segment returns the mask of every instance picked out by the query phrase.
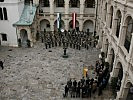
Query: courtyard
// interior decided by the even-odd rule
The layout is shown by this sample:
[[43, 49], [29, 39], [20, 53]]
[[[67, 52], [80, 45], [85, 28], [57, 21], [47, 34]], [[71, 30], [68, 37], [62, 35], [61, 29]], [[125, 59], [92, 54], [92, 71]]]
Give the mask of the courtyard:
[[[63, 97], [64, 89], [65, 85], [70, 78], [75, 79], [78, 81], [82, 78], [83, 72], [83, 66], [88, 66], [93, 65], [94, 67], [96, 60], [99, 60], [98, 56], [100, 52], [101, 51], [95, 48], [91, 48], [87, 50], [83, 48], [80, 50], [78, 50], [70, 48], [67, 49], [68, 58], [64, 58], [62, 57], [63, 53], [63, 48], [61, 47], [55, 47], [47, 49], [45, 49], [45, 47], [43, 43], [37, 43], [34, 47], [30, 48], [20, 48], [4, 47], [0, 47], [0, 58], [4, 63], [4, 70], [0, 69], [0, 100], [74, 100], [82, 100], [82, 98], [78, 98], [72, 99], [69, 97], [64, 99]], [[99, 97], [98, 98], [97, 93], [93, 96], [92, 96], [91, 100], [109, 100], [111, 97], [109, 91], [105, 89], [103, 95]], [[91, 78], [93, 76], [91, 70], [89, 70], [89, 74]]]

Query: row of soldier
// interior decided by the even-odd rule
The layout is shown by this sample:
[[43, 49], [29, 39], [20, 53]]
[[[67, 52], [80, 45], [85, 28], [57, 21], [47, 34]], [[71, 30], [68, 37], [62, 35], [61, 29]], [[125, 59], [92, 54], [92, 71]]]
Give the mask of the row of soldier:
[[86, 48], [88, 51], [89, 47], [95, 47], [97, 43], [96, 39], [88, 32], [81, 32], [73, 30], [73, 31], [56, 32], [52, 33], [53, 32], [47, 32], [43, 33], [42, 39], [43, 40], [41, 41], [45, 43], [45, 47], [46, 49], [49, 48], [56, 46], [60, 46], [64, 45], [62, 46], [68, 46], [66, 47], [70, 46], [72, 48], [80, 50], [82, 46], [83, 47]]
[[108, 83], [109, 77], [109, 72], [108, 67], [104, 67], [103, 69], [102, 63], [101, 65], [97, 60], [95, 67], [95, 72], [97, 76], [94, 78], [86, 77], [86, 80], [84, 77], [79, 81], [78, 82], [75, 80], [71, 81], [73, 80], [70, 79], [65, 86], [65, 92], [63, 96], [66, 97], [69, 95], [72, 97], [83, 97], [81, 98], [87, 97], [91, 97], [93, 93], [94, 95], [95, 93], [98, 89], [98, 96], [102, 95], [102, 92], [106, 87]]

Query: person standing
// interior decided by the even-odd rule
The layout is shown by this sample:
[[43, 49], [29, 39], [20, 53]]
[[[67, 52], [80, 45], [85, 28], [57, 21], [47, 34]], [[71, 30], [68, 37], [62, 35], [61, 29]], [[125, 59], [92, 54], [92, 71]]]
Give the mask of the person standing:
[[3, 63], [4, 62], [0, 61], [0, 65], [3, 71], [4, 68]]
[[67, 97], [68, 95], [68, 91], [69, 89], [67, 84], [65, 87], [65, 93], [64, 97]]

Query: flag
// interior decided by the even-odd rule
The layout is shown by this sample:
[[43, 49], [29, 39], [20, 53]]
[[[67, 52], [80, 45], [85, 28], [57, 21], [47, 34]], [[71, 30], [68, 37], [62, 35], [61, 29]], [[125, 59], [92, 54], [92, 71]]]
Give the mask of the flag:
[[57, 13], [57, 27], [60, 31], [61, 25], [61, 13]]
[[72, 13], [72, 21], [73, 29], [77, 28], [76, 27], [76, 18], [77, 14], [76, 13]]

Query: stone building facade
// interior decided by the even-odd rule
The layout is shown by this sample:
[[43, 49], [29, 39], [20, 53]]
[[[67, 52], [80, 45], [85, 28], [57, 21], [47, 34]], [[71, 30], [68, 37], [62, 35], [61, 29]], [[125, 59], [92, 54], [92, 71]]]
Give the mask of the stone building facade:
[[61, 13], [62, 19], [62, 28], [68, 31], [69, 30], [71, 30], [72, 18], [72, 13], [77, 13], [76, 26], [81, 31], [87, 31], [88, 28], [92, 33], [94, 31], [95, 17], [95, 6], [96, 2], [93, 0], [40, 0], [39, 7], [39, 17], [38, 15], [40, 30], [43, 31], [45, 27], [46, 31], [56, 31], [57, 29], [56, 23], [57, 15], [55, 14], [60, 13]]
[[133, 0], [98, 0], [98, 7], [97, 26], [97, 31], [99, 35], [99, 40], [98, 47], [102, 49], [100, 50], [105, 53], [106, 57], [106, 61], [109, 62], [110, 66], [111, 66], [110, 71], [111, 71], [110, 76], [111, 74], [110, 79], [112, 79], [115, 77], [117, 77], [120, 84], [120, 88], [117, 92], [116, 100], [126, 100], [129, 96], [130, 90], [133, 84], [133, 43], [133, 39], [132, 34], [133, 36]]

